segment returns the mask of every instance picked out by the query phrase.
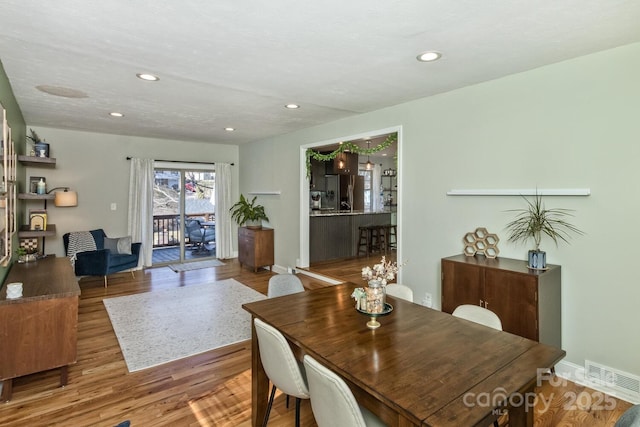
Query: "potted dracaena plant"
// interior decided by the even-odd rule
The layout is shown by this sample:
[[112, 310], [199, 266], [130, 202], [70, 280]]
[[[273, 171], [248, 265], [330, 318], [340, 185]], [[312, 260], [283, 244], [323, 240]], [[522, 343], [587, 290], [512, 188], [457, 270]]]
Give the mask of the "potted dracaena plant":
[[241, 194], [240, 200], [233, 205], [230, 209], [232, 218], [237, 222], [238, 226], [243, 226], [245, 223], [247, 228], [259, 229], [262, 228], [262, 220], [270, 221], [265, 212], [264, 206], [256, 204], [257, 195], [250, 201]]
[[515, 242], [525, 242], [531, 238], [534, 240], [535, 248], [528, 251], [528, 267], [532, 269], [546, 269], [546, 253], [540, 249], [541, 240], [543, 235], [549, 236], [557, 246], [560, 239], [568, 244], [571, 233], [575, 233], [580, 235], [585, 234], [576, 227], [567, 221], [566, 217], [573, 217], [572, 210], [560, 208], [547, 209], [544, 204], [542, 199], [542, 195], [536, 192], [535, 197], [532, 201], [523, 196], [528, 205], [526, 209], [519, 209], [509, 210], [509, 212], [517, 212], [516, 218], [507, 224], [506, 228], [509, 233], [508, 241]]

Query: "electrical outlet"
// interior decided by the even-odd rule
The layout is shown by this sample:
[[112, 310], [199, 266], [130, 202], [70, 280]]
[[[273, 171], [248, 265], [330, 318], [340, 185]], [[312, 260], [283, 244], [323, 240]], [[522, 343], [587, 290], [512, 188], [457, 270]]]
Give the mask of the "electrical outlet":
[[293, 270], [292, 267], [287, 267], [287, 273], [289, 274], [293, 274]]
[[117, 204], [115, 203], [111, 203], [110, 205], [110, 209], [113, 211], [117, 210]]
[[427, 292], [422, 302], [422, 305], [427, 307], [432, 308], [433, 304], [432, 298], [432, 294], [428, 292]]

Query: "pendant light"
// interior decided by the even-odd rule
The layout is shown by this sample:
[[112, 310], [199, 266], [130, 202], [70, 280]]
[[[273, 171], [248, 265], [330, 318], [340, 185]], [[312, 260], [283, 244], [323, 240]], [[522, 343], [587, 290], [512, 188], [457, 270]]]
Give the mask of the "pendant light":
[[[365, 165], [366, 170], [371, 170], [373, 167], [373, 163], [370, 161], [369, 154], [367, 156], [367, 160], [366, 167]], [[369, 151], [370, 147], [370, 140], [367, 140], [367, 148]]]

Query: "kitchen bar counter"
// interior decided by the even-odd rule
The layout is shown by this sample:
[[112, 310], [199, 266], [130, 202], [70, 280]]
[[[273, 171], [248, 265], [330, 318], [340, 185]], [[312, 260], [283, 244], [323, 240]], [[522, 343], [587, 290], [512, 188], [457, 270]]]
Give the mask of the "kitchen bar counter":
[[388, 214], [391, 212], [387, 210], [383, 211], [377, 211], [353, 210], [345, 210], [323, 209], [318, 210], [310, 210], [310, 216], [337, 216], [360, 215], [383, 214]]
[[318, 214], [310, 214], [310, 263], [314, 262], [353, 257], [357, 255], [359, 232], [359, 227], [371, 225], [383, 225], [392, 223], [392, 213], [387, 211], [379, 212], [357, 211], [324, 211], [320, 210]]

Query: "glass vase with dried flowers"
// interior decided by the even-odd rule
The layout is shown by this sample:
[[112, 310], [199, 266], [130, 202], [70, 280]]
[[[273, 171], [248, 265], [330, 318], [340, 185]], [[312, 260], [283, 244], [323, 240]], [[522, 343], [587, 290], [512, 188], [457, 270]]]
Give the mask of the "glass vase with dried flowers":
[[365, 290], [366, 296], [366, 311], [370, 313], [382, 313], [385, 308], [386, 296], [385, 287], [389, 282], [394, 280], [398, 272], [400, 267], [397, 262], [387, 261], [385, 256], [382, 256], [381, 261], [371, 267], [367, 266], [362, 269], [361, 273], [363, 279], [367, 281], [368, 285]]

